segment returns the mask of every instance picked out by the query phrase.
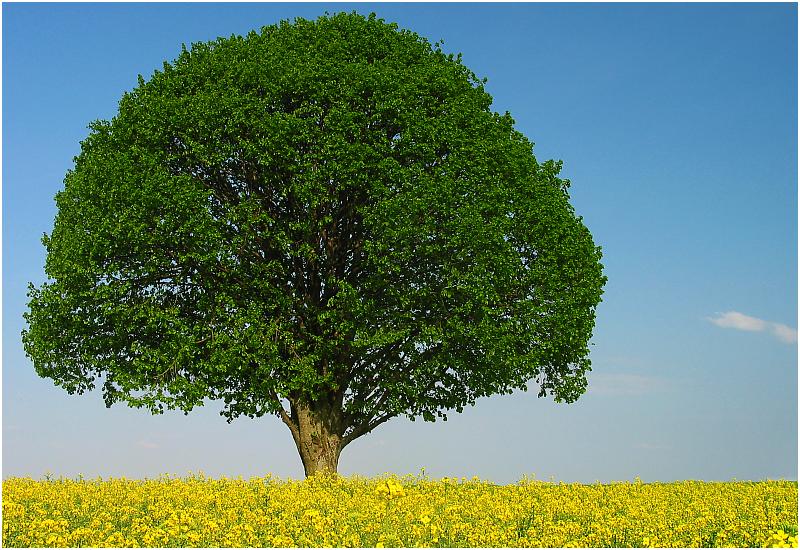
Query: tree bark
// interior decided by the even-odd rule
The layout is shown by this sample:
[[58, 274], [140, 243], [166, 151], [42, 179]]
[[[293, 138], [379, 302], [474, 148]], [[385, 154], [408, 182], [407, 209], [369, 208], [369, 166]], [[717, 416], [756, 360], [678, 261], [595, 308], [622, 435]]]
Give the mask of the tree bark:
[[317, 404], [310, 404], [303, 402], [292, 403], [292, 419], [295, 423], [297, 430], [291, 430], [305, 470], [306, 478], [316, 473], [336, 473], [340, 454], [342, 449], [342, 437], [341, 412], [332, 407], [321, 406]]

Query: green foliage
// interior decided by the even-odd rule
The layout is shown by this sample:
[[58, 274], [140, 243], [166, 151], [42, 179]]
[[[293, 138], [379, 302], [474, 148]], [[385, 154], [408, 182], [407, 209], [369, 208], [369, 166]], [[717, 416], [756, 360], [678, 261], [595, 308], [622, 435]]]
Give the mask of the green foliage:
[[493, 393], [508, 393], [535, 380], [543, 394], [571, 403], [585, 391], [589, 342], [604, 283], [600, 250], [568, 201], [568, 181], [558, 178], [560, 162], [536, 162], [530, 141], [514, 129], [512, 117], [491, 112], [492, 99], [479, 79], [454, 56], [410, 32], [371, 16], [339, 14], [310, 21], [283, 22], [249, 34], [194, 45], [123, 97], [114, 120], [94, 122], [57, 199], [58, 212], [51, 236], [45, 236], [48, 282], [31, 290], [24, 345], [38, 372], [72, 393], [90, 389], [100, 380], [107, 405], [120, 401], [158, 413], [166, 407], [187, 411], [209, 399], [223, 399], [227, 418], [282, 413], [281, 399], [339, 406], [347, 433], [366, 432], [382, 420], [402, 414], [432, 420]]

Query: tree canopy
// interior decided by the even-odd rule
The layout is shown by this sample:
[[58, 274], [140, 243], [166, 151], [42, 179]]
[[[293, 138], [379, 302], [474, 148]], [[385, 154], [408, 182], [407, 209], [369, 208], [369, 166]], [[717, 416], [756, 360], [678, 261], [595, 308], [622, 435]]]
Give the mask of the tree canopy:
[[107, 406], [120, 401], [158, 413], [169, 407], [187, 411], [209, 399], [222, 400], [225, 417], [277, 415], [290, 427], [307, 472], [335, 468], [342, 447], [398, 414], [432, 420], [475, 403], [476, 398], [538, 384], [539, 394], [571, 403], [585, 391], [590, 339], [604, 283], [600, 250], [569, 202], [569, 181], [559, 178], [560, 162], [537, 162], [531, 142], [515, 128], [511, 115], [494, 113], [484, 83], [456, 57], [414, 33], [375, 18], [345, 13], [263, 27], [261, 31], [193, 45], [122, 98], [113, 120], [94, 122], [56, 199], [58, 211], [51, 235], [45, 235], [47, 283], [31, 288], [24, 343], [38, 373], [74, 394], [100, 386]]

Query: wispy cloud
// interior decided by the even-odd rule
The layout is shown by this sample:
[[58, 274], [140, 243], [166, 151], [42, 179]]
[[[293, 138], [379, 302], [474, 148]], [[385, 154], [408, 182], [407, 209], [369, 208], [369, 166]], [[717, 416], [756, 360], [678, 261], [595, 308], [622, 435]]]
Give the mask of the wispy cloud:
[[588, 393], [593, 394], [606, 396], [629, 395], [641, 395], [664, 388], [664, 381], [659, 378], [634, 374], [612, 373], [597, 373], [591, 372], [588, 377]]
[[146, 440], [141, 440], [136, 444], [140, 447], [147, 449], [155, 449], [159, 448], [159, 445], [150, 441]]
[[784, 324], [769, 321], [746, 315], [742, 313], [734, 311], [720, 313], [715, 317], [710, 317], [706, 319], [719, 327], [746, 331], [761, 332], [769, 331], [777, 338], [783, 342], [791, 344], [797, 342], [797, 330]]
[[767, 321], [753, 317], [735, 311], [731, 311], [720, 314], [716, 317], [708, 318], [708, 320], [720, 327], [727, 328], [732, 328], [747, 331], [763, 331], [770, 325]]
[[772, 323], [772, 330], [774, 335], [778, 338], [784, 342], [789, 343], [793, 343], [797, 342], [798, 338], [798, 334], [797, 330], [785, 325], [777, 323]]

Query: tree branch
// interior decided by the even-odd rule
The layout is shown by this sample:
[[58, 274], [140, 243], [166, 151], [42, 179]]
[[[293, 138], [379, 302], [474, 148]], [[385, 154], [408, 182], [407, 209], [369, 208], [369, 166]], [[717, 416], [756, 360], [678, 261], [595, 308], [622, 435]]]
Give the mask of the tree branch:
[[299, 429], [297, 425], [285, 410], [282, 405], [278, 396], [275, 391], [271, 390], [269, 392], [270, 397], [277, 403], [278, 409], [278, 415], [290, 430], [295, 441], [299, 444]]
[[381, 424], [394, 417], [396, 413], [387, 412], [370, 421], [366, 421], [360, 425], [354, 428], [354, 430], [342, 438], [341, 449], [357, 438], [370, 432]]

